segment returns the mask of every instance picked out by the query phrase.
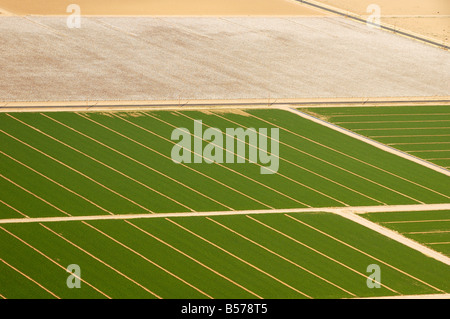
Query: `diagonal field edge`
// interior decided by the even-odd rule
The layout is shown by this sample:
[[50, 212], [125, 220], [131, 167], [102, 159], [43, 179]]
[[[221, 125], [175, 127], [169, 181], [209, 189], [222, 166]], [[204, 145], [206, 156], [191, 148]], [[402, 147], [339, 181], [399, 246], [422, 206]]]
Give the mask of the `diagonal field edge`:
[[306, 0], [294, 0], [295, 1], [307, 5], [311, 6], [318, 9], [351, 19], [361, 23], [365, 23], [365, 24], [398, 34], [405, 37], [418, 41], [433, 45], [446, 50], [450, 49], [450, 46], [446, 45], [444, 41], [441, 43], [437, 40], [432, 38], [421, 35], [411, 31], [399, 28], [395, 26], [380, 22], [379, 24], [363, 18], [357, 14], [348, 12], [341, 9], [312, 0], [304, 1]]
[[160, 218], [193, 217], [221, 216], [236, 215], [274, 214], [301, 213], [319, 212], [336, 213], [353, 213], [358, 214], [382, 212], [400, 212], [427, 211], [450, 210], [450, 203], [444, 204], [423, 204], [401, 205], [358, 206], [342, 207], [297, 208], [283, 209], [249, 210], [223, 211], [193, 212], [159, 213], [133, 214], [99, 215], [56, 217], [17, 218], [11, 219], [0, 219], [0, 224], [40, 223], [55, 222], [84, 221], [99, 220], [126, 220], [137, 219]]
[[394, 231], [384, 227], [360, 216], [354, 213], [350, 212], [345, 212], [344, 210], [335, 213], [342, 217], [350, 220], [363, 226], [381, 234], [402, 244], [406, 246], [422, 253], [427, 256], [444, 263], [450, 266], [450, 258], [417, 242], [402, 235]]
[[244, 99], [212, 99], [202, 100], [194, 99], [172, 100], [136, 100], [132, 101], [126, 100], [65, 101], [14, 101], [0, 100], [0, 113], [33, 112], [91, 112], [114, 111], [134, 111], [157, 110], [177, 110], [184, 109], [191, 110], [231, 108], [237, 108], [250, 109], [252, 108], [261, 109], [279, 106], [307, 106], [308, 108], [323, 107], [356, 107], [379, 106], [396, 106], [400, 105], [404, 106], [419, 105], [450, 105], [450, 96], [443, 96], [431, 97], [427, 96], [425, 97], [417, 97], [353, 98], [305, 98], [285, 99], [287, 98], [267, 99], [250, 98]]
[[399, 150], [386, 145], [382, 143], [361, 135], [352, 131], [328, 122], [290, 107], [279, 107], [279, 109], [285, 110], [324, 126], [366, 143], [375, 147], [382, 150], [398, 156], [416, 163], [440, 173], [450, 177], [450, 170], [446, 169], [434, 164], [418, 158], [409, 154]]
[[450, 204], [423, 204], [421, 205], [364, 206], [355, 207], [333, 208], [304, 208], [294, 209], [260, 210], [227, 211], [205, 212], [164, 213], [156, 214], [139, 214], [117, 215], [83, 216], [57, 217], [30, 218], [10, 219], [6, 219], [0, 220], [0, 224], [35, 223], [58, 222], [78, 221], [105, 220], [127, 220], [132, 219], [155, 218], [197, 217], [214, 216], [241, 215], [268, 214], [304, 213], [309, 212], [326, 212], [336, 214], [344, 218], [348, 219], [385, 236], [440, 262], [450, 265], [450, 258], [402, 235], [359, 216], [359, 214], [378, 212], [401, 212], [443, 210], [450, 210]]

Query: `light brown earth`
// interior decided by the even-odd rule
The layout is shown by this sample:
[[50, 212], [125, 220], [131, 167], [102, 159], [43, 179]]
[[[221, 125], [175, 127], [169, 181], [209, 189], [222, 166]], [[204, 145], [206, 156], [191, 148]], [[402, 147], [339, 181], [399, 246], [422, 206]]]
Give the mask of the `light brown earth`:
[[[325, 16], [330, 14], [322, 10], [317, 10], [310, 6], [301, 4], [294, 0], [78, 0], [74, 1], [81, 7], [82, 15], [125, 15], [156, 16], [281, 16], [285, 15], [294, 16]], [[369, 14], [366, 10], [370, 4], [378, 4], [381, 9], [381, 22], [404, 30], [410, 31], [434, 40], [448, 44], [450, 36], [450, 0], [317, 0], [307, 0], [313, 2], [330, 6], [367, 18]], [[66, 8], [74, 0], [0, 0], [0, 16], [13, 14], [20, 15], [67, 15]]]
[[157, 17], [83, 17], [81, 29], [68, 29], [65, 17], [29, 16], [0, 18], [0, 79], [0, 101], [39, 101], [174, 100], [179, 102], [197, 100], [262, 99], [266, 105], [278, 99], [329, 98], [410, 97], [440, 97], [449, 95], [450, 74], [447, 67], [450, 63], [450, 55], [446, 51], [380, 30], [374, 30], [363, 24], [341, 17], [213, 17]]
[[292, 0], [76, 0], [0, 0], [0, 7], [12, 13], [19, 15], [66, 15], [66, 9], [69, 4], [75, 3], [80, 6], [82, 15], [161, 15], [165, 16], [170, 15], [211, 16], [220, 15], [224, 16], [235, 15], [322, 15], [329, 15], [324, 12], [311, 7], [302, 5]]
[[370, 13], [367, 12], [368, 5], [377, 4], [381, 9], [381, 23], [392, 25], [407, 30], [441, 41], [449, 42], [450, 34], [450, 0], [319, 0], [315, 2], [321, 3], [341, 9], [362, 16], [367, 17]]

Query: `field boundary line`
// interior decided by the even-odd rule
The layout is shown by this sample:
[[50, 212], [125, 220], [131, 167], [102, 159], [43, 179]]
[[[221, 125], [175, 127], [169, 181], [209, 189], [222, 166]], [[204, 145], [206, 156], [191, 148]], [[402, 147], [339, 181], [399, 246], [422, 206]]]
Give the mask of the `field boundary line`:
[[[258, 167], [264, 167], [274, 173], [278, 173], [276, 174], [290, 181], [310, 190], [323, 196], [326, 197], [346, 206], [350, 206], [348, 204], [325, 193], [313, 187], [306, 184], [300, 182], [295, 179], [280, 173], [275, 172], [273, 169], [268, 168], [261, 164], [255, 163]], [[225, 132], [225, 135], [243, 143], [249, 145], [249, 149], [251, 147], [255, 148], [257, 152], [261, 149], [257, 146], [252, 145], [244, 140], [243, 141]], [[226, 152], [233, 153], [228, 149], [211, 142], [211, 144], [221, 148]], [[300, 166], [278, 156], [279, 159], [287, 162], [295, 166], [300, 167]], [[181, 115], [194, 121], [195, 119], [184, 114], [180, 113]], [[235, 155], [246, 160], [245, 156], [237, 154]], [[215, 128], [207, 124], [203, 123], [201, 124], [210, 128]], [[195, 138], [200, 138], [192, 134], [190, 134]], [[207, 142], [205, 139], [201, 138], [202, 140]], [[215, 116], [222, 117], [215, 114]], [[268, 137], [267, 134], [263, 136]], [[309, 204], [304, 206], [310, 206]], [[301, 168], [305, 170], [307, 169]]]
[[6, 17], [12, 16], [16, 16], [15, 14], [0, 7], [0, 13], [2, 16], [3, 17], [8, 16]]
[[6, 177], [0, 173], [0, 177], [9, 182], [18, 188], [25, 192], [41, 201], [49, 206], [62, 213], [68, 216], [72, 216], [71, 215], [62, 209], [51, 203], [38, 195], [19, 184], [10, 179]]
[[[413, 150], [409, 151], [406, 151], [412, 153], [417, 152], [421, 153], [434, 152], [450, 152], [450, 150]], [[450, 170], [449, 173], [450, 175]]]
[[137, 285], [139, 287], [143, 289], [147, 292], [159, 299], [161, 299], [161, 297], [152, 291], [148, 288], [141, 284], [125, 274], [118, 270], [101, 259], [88, 251], [84, 249], [55, 231], [48, 227], [40, 223], [40, 227], [41, 226], [71, 245], [73, 246], [98, 262], [99, 262], [108, 268], [112, 270], [126, 279]]
[[362, 15], [338, 8], [338, 7], [333, 6], [316, 1], [312, 0], [293, 0], [299, 3], [327, 12], [332, 13], [338, 16], [344, 17], [360, 23], [377, 27], [385, 31], [391, 32], [404, 37], [410, 39], [440, 48], [446, 50], [450, 49], [448, 42], [420, 34], [413, 31], [398, 27], [394, 25], [388, 24], [380, 21], [379, 23], [374, 22], [367, 20], [367, 15]]
[[304, 267], [284, 256], [249, 238], [244, 235], [225, 225], [211, 218], [207, 217], [207, 219], [213, 222], [227, 230], [248, 241], [266, 251], [297, 267], [319, 279], [341, 290], [350, 295], [356, 296], [355, 294], [345, 289], [325, 278]]
[[[206, 198], [219, 204], [220, 205], [230, 209], [231, 208], [227, 206], [208, 196], [193, 188], [188, 186], [172, 177], [163, 173], [156, 169], [138, 160], [133, 157], [122, 152], [86, 134], [81, 132], [76, 129], [45, 114], [40, 114], [59, 124], [100, 145], [144, 167], [149, 170], [166, 178]], [[159, 191], [148, 186], [149, 189], [158, 194], [171, 200], [179, 205], [190, 209], [191, 208], [184, 204]], [[90, 119], [78, 114], [78, 115], [87, 120], [94, 121]]]
[[370, 114], [330, 114], [327, 116], [339, 118], [340, 117], [379, 117], [400, 116], [435, 116], [450, 115], [450, 113], [410, 113], [412, 114], [406, 113], [398, 113], [378, 114], [374, 113], [372, 114], [368, 113]]
[[0, 219], [0, 224], [40, 223], [59, 222], [79, 221], [83, 222], [95, 220], [123, 220], [138, 219], [161, 218], [194, 217], [226, 216], [233, 215], [281, 214], [296, 213], [320, 212], [336, 214], [353, 221], [401, 243], [409, 247], [450, 266], [450, 258], [401, 235], [397, 233], [359, 216], [360, 214], [382, 212], [400, 212], [423, 211], [450, 210], [450, 203], [446, 204], [401, 205], [394, 205], [347, 207], [338, 208], [334, 207], [286, 209], [262, 210], [221, 211], [201, 212], [160, 213], [142, 214], [103, 215], [81, 216], [28, 218], [4, 219]]
[[29, 216], [23, 213], [19, 210], [12, 206], [0, 199], [0, 203], [11, 209], [17, 213], [25, 217], [26, 218], [30, 218]]
[[[393, 14], [389, 15], [381, 15], [381, 18], [450, 18], [450, 15], [446, 15], [426, 14], [412, 14], [406, 15], [396, 14]], [[361, 15], [364, 17], [369, 17], [369, 15]]]
[[389, 127], [387, 128], [366, 128], [360, 129], [356, 128], [352, 130], [354, 131], [374, 131], [393, 130], [436, 130], [449, 129], [449, 127]]
[[300, 294], [309, 299], [313, 299], [312, 297], [290, 285], [282, 280], [256, 266], [244, 259], [230, 252], [224, 248], [213, 242], [199, 235], [186, 227], [179, 224], [175, 222], [170, 219], [166, 218], [166, 220], [194, 236], [202, 240], [223, 252], [243, 263], [248, 266], [263, 274], [276, 281], [282, 285]]
[[[326, 258], [355, 273], [365, 278], [367, 277], [366, 275], [362, 273], [348, 265], [332, 257], [331, 257], [317, 249], [314, 248], [291, 236], [286, 234], [278, 229], [266, 224], [261, 221], [250, 216], [247, 216], [247, 217], [265, 227], [277, 233], [282, 236], [283, 236], [296, 243], [301, 245], [306, 248], [320, 255], [325, 258]], [[381, 283], [382, 282], [374, 281], [379, 284], [385, 288], [395, 293], [400, 294], [399, 292], [391, 288], [386, 285]], [[290, 216], [288, 215], [284, 215], [288, 217]], [[299, 221], [294, 218], [293, 219], [297, 221]]]
[[127, 220], [125, 220], [126, 223], [145, 234], [172, 249], [189, 259], [220, 277], [226, 280], [240, 288], [260, 299], [264, 299], [263, 298], [247, 288], [231, 279], [228, 277], [222, 274], [213, 268], [208, 266], [185, 252], [179, 249], [147, 231], [141, 228]]
[[388, 123], [426, 123], [445, 122], [450, 122], [450, 120], [413, 120], [409, 121], [407, 120], [405, 121], [357, 121], [359, 122], [353, 121], [349, 121], [335, 122], [335, 124], [363, 124], [361, 123], [369, 124]]
[[68, 101], [0, 101], [0, 113], [13, 112], [94, 112], [117, 111], [173, 110], [186, 110], [225, 109], [229, 108], [236, 109], [266, 109], [279, 106], [293, 106], [313, 108], [318, 107], [356, 107], [379, 106], [410, 106], [433, 105], [450, 105], [450, 96], [444, 96], [432, 97], [428, 96], [426, 97], [383, 97], [345, 98], [341, 97], [329, 98], [312, 98], [272, 99], [268, 98], [230, 99], [188, 100], [190, 99], [174, 100], [140, 100], [130, 101], [126, 100]]
[[155, 213], [133, 214], [97, 215], [74, 216], [60, 217], [40, 217], [26, 218], [0, 219], [0, 224], [35, 223], [62, 222], [100, 220], [126, 220], [137, 219], [160, 218], [193, 217], [223, 216], [236, 215], [278, 214], [297, 213], [311, 213], [315, 212], [334, 213], [351, 212], [358, 215], [367, 213], [400, 212], [429, 211], [450, 210], [450, 202], [443, 204], [423, 204], [401, 205], [356, 206], [346, 207], [326, 207], [277, 209], [255, 210], [216, 211], [198, 212]]
[[77, 274], [69, 272], [65, 267], [60, 264], [50, 257], [45, 254], [41, 251], [30, 244], [15, 234], [2, 227], [0, 227], [0, 229], [7, 233], [27, 246], [57, 266], [62, 269], [66, 272], [72, 275], [96, 291], [104, 296], [109, 299], [113, 299], [112, 298], [79, 276]]
[[411, 142], [413, 143], [408, 142], [405, 142], [401, 143], [386, 143], [386, 145], [420, 145], [424, 144], [426, 145], [431, 144], [429, 145], [442, 144], [450, 144], [450, 142]]
[[403, 232], [403, 234], [426, 234], [443, 233], [450, 233], [450, 230], [446, 231], [441, 231], [437, 230], [435, 231], [427, 231], [411, 232]]
[[[24, 167], [45, 179], [53, 183], [59, 187], [76, 196], [82, 199], [92, 205], [112, 215], [113, 213], [110, 211], [104, 208], [98, 204], [78, 193], [70, 188], [65, 186], [49, 177], [42, 173], [25, 164], [4, 152], [0, 150], [0, 154], [4, 155], [4, 156], [9, 158], [14, 161], [20, 165], [24, 166]], [[0, 199], [0, 203], [2, 203], [8, 206], [7, 204]], [[14, 208], [10, 207], [11, 208], [16, 211], [18, 211]]]
[[422, 253], [425, 255], [450, 266], [450, 258], [421, 244], [398, 233], [366, 219], [350, 211], [345, 212], [345, 210], [335, 213], [341, 216], [368, 228], [381, 234], [406, 246]]
[[[322, 178], [327, 180], [362, 196], [384, 205], [388, 205], [387, 204], [370, 196], [355, 190], [350, 187], [340, 183], [332, 179], [322, 175], [312, 170], [290, 161], [279, 156], [280, 160], [283, 160], [299, 168]], [[372, 183], [374, 183], [384, 188], [384, 185], [379, 184], [369, 179], [363, 177], [356, 173], [347, 170], [335, 164], [333, 164], [317, 156], [311, 154], [305, 151], [299, 149], [285, 142], [279, 141], [279, 143], [299, 152], [315, 159], [319, 160], [332, 166], [345, 171], [360, 178], [367, 180]], [[214, 115], [242, 127], [249, 128], [248, 126], [242, 124], [237, 122], [221, 116], [214, 112]], [[264, 136], [268, 138], [268, 136], [260, 133], [260, 135]], [[184, 113], [176, 112], [178, 113], [184, 116]]]
[[[169, 157], [158, 151], [120, 132], [113, 129], [106, 125], [96, 121], [78, 113], [77, 114], [81, 117], [94, 123], [99, 126], [104, 128], [130, 141], [167, 159], [169, 159]], [[162, 172], [159, 173], [165, 177], [200, 195], [209, 199], [228, 209], [233, 210], [233, 208], [207, 195], [200, 192], [168, 175], [167, 175]], [[137, 124], [127, 120], [117, 115], [113, 116], [142, 130], [160, 138], [175, 144], [175, 142], [169, 140], [152, 131], [141, 126]], [[215, 179], [188, 166], [183, 163], [179, 163], [184, 167], [186, 167], [193, 171], [214, 181], [224, 186], [227, 185]], [[264, 206], [271, 208], [270, 206], [263, 203], [231, 187], [227, 186], [226, 187], [263, 205]], [[133, 160], [141, 165], [147, 166], [144, 164], [134, 159]], [[195, 154], [192, 150], [191, 152]], [[154, 169], [158, 172], [160, 171]]]
[[[447, 198], [450, 199], [450, 196], [441, 193], [428, 187], [412, 181], [406, 178], [380, 167], [360, 159], [360, 158], [350, 155], [344, 152], [305, 136], [274, 123], [249, 113], [253, 117], [259, 119], [259, 120], [279, 128], [287, 132], [310, 142], [332, 151], [356, 161], [364, 164], [373, 168], [381, 171], [395, 177], [403, 180]], [[387, 186], [374, 181], [370, 179], [345, 168], [325, 160], [320, 157], [313, 155], [309, 153], [296, 148], [295, 149], [302, 153], [315, 158], [328, 164], [338, 168], [351, 174], [375, 184], [389, 190], [389, 191], [394, 192], [410, 199], [421, 204], [425, 204], [425, 203], [416, 199], [397, 190]], [[283, 110], [282, 107], [278, 109]]]
[[[37, 281], [32, 278], [21, 271], [0, 258], [0, 262], [2, 262], [9, 267], [14, 270], [18, 273], [26, 278], [50, 294], [54, 297], [58, 299], [62, 299], [60, 297], [44, 286]], [[0, 293], [0, 295], [2, 298], [3, 296]], [[6, 299], [5, 297], [4, 299]]]
[[450, 170], [449, 170], [413, 156], [404, 152], [388, 146], [380, 142], [376, 141], [352, 131], [323, 120], [293, 108], [287, 107], [281, 108], [309, 120], [349, 136], [385, 151], [403, 158], [416, 163], [440, 173], [450, 177]]
[[[25, 142], [24, 142], [10, 134], [0, 130], [0, 133], [2, 133], [8, 136], [25, 145], [43, 155], [71, 170], [91, 181], [105, 189], [126, 200], [141, 208], [146, 211], [150, 211], [149, 209], [137, 203], [123, 195], [106, 186], [85, 174], [75, 169], [61, 161], [30, 145]], [[15, 182], [10, 181], [13, 183]]]
[[344, 241], [337, 238], [318, 228], [314, 227], [303, 221], [293, 217], [285, 213], [285, 216], [290, 218], [295, 221], [316, 231], [354, 250], [368, 257], [389, 267], [394, 270], [398, 271], [398, 272], [424, 284], [438, 291], [444, 292], [444, 291], [418, 278], [399, 268], [394, 266], [387, 262], [382, 260], [381, 259], [370, 254], [361, 249], [355, 247], [355, 246], [351, 245]]
[[[255, 183], [272, 191], [293, 201], [305, 206], [310, 207], [310, 205], [306, 204], [295, 198], [276, 189], [258, 180], [238, 171], [231, 168], [221, 163], [213, 162], [214, 165], [217, 165], [242, 177]], [[152, 131], [142, 127], [134, 123], [130, 122], [134, 125], [154, 135], [175, 145], [176, 143]], [[145, 113], [146, 116], [156, 119], [164, 123], [169, 126], [177, 128], [176, 126], [163, 120], [148, 114], [149, 113]], [[196, 152], [191, 150], [191, 154], [197, 154]], [[267, 204], [263, 204], [268, 207], [272, 207]], [[128, 122], [127, 120], [123, 119], [124, 120]]]
[[[91, 228], [110, 239], [116, 243], [127, 249], [163, 271], [174, 277], [204, 295], [211, 299], [213, 298], [196, 287], [175, 274], [166, 269], [143, 255], [134, 250], [118, 240], [84, 221], [80, 221], [85, 225]], [[102, 263], [126, 278], [130, 280], [130, 278], [125, 275], [121, 273], [111, 266], [105, 263], [98, 258], [84, 250], [80, 247], [71, 242], [55, 232], [40, 222], [39, 225], [58, 236], [89, 255], [91, 257]], [[64, 267], [59, 264], [36, 248], [22, 239], [18, 236], [10, 232], [6, 229], [0, 226], [0, 230], [2, 230], [19, 240], [60, 267], [64, 269]], [[163, 298], [146, 288], [142, 285], [132, 280], [136, 284], [159, 299]], [[110, 299], [110, 297], [86, 281], [75, 275], [79, 279], [87, 284]], [[72, 218], [73, 216], [66, 212], [62, 210], [60, 210]], [[114, 216], [113, 214], [108, 216]]]
[[[160, 192], [156, 190], [144, 183], [135, 179], [119, 170], [99, 160], [94, 157], [87, 154], [73, 146], [66, 143], [45, 132], [42, 131], [27, 123], [8, 115], [15, 120], [45, 136], [80, 154], [97, 163], [146, 188], [157, 194], [167, 198], [184, 207], [188, 209], [192, 209], [184, 204], [178, 202], [167, 195]], [[33, 147], [17, 138], [1, 130], [0, 131], [23, 144], [29, 147], [51, 159], [59, 163], [69, 169], [79, 174], [111, 192], [118, 196], [130, 201], [127, 197], [111, 189], [99, 182], [95, 179], [79, 171], [38, 149]], [[141, 204], [136, 203], [132, 203], [138, 206]], [[145, 207], [144, 210], [151, 211]], [[54, 119], [50, 118], [54, 121]]]
[[[195, 169], [190, 166], [183, 163], [179, 163], [184, 167], [196, 173], [213, 181], [218, 184], [227, 188], [260, 204], [269, 208], [274, 208], [270, 206], [232, 187], [206, 174]], [[136, 144], [149, 150], [163, 157], [163, 158], [172, 160], [170, 157], [142, 143], [135, 140], [130, 137], [115, 130], [105, 125], [90, 119], [93, 122], [110, 131], [131, 141]], [[115, 117], [120, 119], [139, 128], [140, 129], [150, 133], [160, 138], [163, 138], [157, 134], [134, 123], [126, 120], [119, 116], [115, 115]], [[196, 154], [195, 152], [191, 150], [192, 154]]]
[[[207, 294], [186, 280], [160, 265], [156, 262], [147, 257], [125, 244], [110, 235], [87, 223], [84, 220], [82, 223], [87, 226], [91, 228], [119, 245], [133, 253], [162, 271], [173, 277], [181, 282], [186, 285], [207, 297], [212, 299], [212, 297]], [[162, 297], [158, 297], [159, 299], [163, 299]]]
[[[284, 161], [294, 166], [299, 168], [312, 174], [328, 181], [362, 196], [379, 203], [386, 205], [385, 203], [353, 189], [350, 187], [340, 183], [330, 178], [320, 174], [311, 169], [309, 169], [287, 159], [280, 156], [278, 156], [280, 160]], [[236, 125], [249, 129], [250, 127], [247, 126], [232, 120], [224, 117], [216, 113], [213, 114], [213, 115]], [[277, 141], [281, 144], [293, 149], [298, 150], [297, 148], [287, 143], [281, 141]], [[250, 146], [252, 145], [245, 141], [243, 141], [235, 137], [237, 141], [241, 141]], [[259, 133], [262, 136], [269, 138], [269, 136]], [[186, 116], [186, 115], [180, 112], [176, 112], [179, 114]], [[258, 147], [252, 146], [255, 148], [259, 149]], [[304, 152], [308, 155], [310, 153]], [[344, 203], [347, 207], [349, 205]], [[342, 203], [342, 201], [336, 200]]]
[[450, 221], [450, 219], [440, 219], [438, 220], [416, 220], [398, 221], [390, 221], [380, 222], [380, 224], [393, 224], [410, 223], [415, 223], [432, 222], [441, 222]]

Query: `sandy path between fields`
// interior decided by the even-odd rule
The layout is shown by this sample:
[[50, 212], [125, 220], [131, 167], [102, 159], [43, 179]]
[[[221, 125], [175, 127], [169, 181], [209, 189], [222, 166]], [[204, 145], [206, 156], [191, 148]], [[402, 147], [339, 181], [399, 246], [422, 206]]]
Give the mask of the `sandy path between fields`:
[[441, 253], [427, 247], [394, 231], [384, 227], [380, 225], [362, 217], [350, 211], [343, 210], [334, 212], [334, 213], [368, 228], [381, 234], [400, 243], [424, 254], [429, 257], [433, 258], [450, 266], [450, 258], [446, 256]]
[[450, 204], [423, 204], [421, 205], [395, 205], [347, 207], [337, 208], [333, 207], [327, 208], [309, 208], [287, 209], [261, 210], [227, 211], [197, 212], [164, 213], [150, 214], [105, 215], [78, 216], [25, 218], [4, 219], [0, 219], [0, 224], [44, 223], [53, 222], [85, 221], [100, 220], [124, 220], [137, 219], [160, 218], [195, 217], [242, 215], [269, 214], [286, 214], [293, 213], [324, 212], [333, 213], [357, 223], [424, 254], [450, 266], [450, 258], [402, 235], [398, 233], [366, 219], [358, 215], [371, 212], [401, 212], [418, 211], [441, 210], [450, 210]]
[[161, 15], [165, 16], [170, 15], [196, 16], [235, 15], [271, 15], [319, 15], [321, 16], [329, 14], [301, 4], [293, 0], [170, 0], [172, 1], [163, 0], [76, 0], [0, 0], [0, 7], [17, 15], [66, 15], [66, 9], [69, 4], [75, 3], [80, 6], [82, 15]]
[[369, 16], [367, 9], [369, 5], [374, 4], [378, 5], [381, 10], [381, 23], [388, 24], [448, 43], [450, 35], [450, 1], [446, 0], [375, 0], [316, 0], [316, 2], [331, 6], [365, 17]]
[[83, 17], [81, 29], [67, 28], [67, 18], [62, 16], [0, 17], [0, 42], [4, 49], [0, 55], [0, 77], [9, 80], [0, 82], [0, 101], [68, 101], [137, 100], [261, 99], [344, 98], [435, 96], [448, 96], [450, 75], [444, 67], [450, 63], [448, 52], [387, 32], [369, 29], [366, 25], [340, 17], [228, 17], [224, 18], [198, 17], [157, 18], [141, 17]]
[[0, 219], [0, 224], [44, 223], [55, 222], [84, 221], [101, 220], [120, 220], [141, 219], [164, 218], [189, 217], [204, 217], [223, 216], [246, 215], [271, 214], [308, 213], [318, 213], [323, 212], [327, 213], [344, 214], [361, 215], [369, 213], [402, 212], [445, 211], [450, 211], [450, 203], [444, 204], [420, 204], [398, 205], [359, 206], [337, 207], [322, 207], [300, 208], [276, 209], [252, 210], [217, 211], [195, 212], [156, 213], [132, 214], [98, 215], [71, 216], [53, 217], [12, 218]]

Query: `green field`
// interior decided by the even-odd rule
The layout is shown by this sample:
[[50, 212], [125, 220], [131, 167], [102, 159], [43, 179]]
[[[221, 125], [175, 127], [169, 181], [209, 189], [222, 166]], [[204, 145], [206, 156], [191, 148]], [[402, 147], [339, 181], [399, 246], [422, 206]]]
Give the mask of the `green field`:
[[401, 106], [399, 107], [366, 107], [320, 108], [302, 109], [308, 112], [319, 115], [323, 119], [390, 146], [448, 169], [450, 168], [450, 106]]
[[[214, 217], [215, 218], [184, 217], [165, 219], [145, 219], [129, 221], [106, 221], [8, 225], [0, 232], [2, 257], [5, 261], [40, 283], [47, 289], [62, 298], [180, 298], [351, 298], [357, 296], [379, 296], [439, 293], [450, 290], [450, 283], [442, 279], [450, 277], [449, 267], [341, 217], [330, 214], [305, 214]], [[4, 271], [0, 272], [2, 285], [1, 294], [9, 298], [30, 297], [52, 297], [52, 295], [6, 265], [0, 263]], [[83, 281], [81, 289], [67, 289], [66, 284], [67, 274], [62, 266], [73, 263], [80, 265]], [[367, 265], [380, 264], [382, 288], [370, 289], [366, 286]]]
[[[0, 113], [0, 298], [344, 298], [449, 293], [450, 270], [448, 266], [354, 222], [330, 213], [295, 213], [296, 209], [315, 208], [450, 203], [450, 183], [448, 177], [418, 164], [399, 157], [283, 110], [247, 110], [166, 111], [118, 112]], [[202, 120], [204, 128], [213, 127], [225, 132], [226, 128], [280, 128], [279, 169], [276, 174], [262, 175], [259, 170], [264, 163], [204, 163], [174, 164], [170, 154], [176, 142], [170, 139], [175, 128], [188, 128], [192, 133], [194, 120]], [[82, 289], [69, 289], [66, 284], [67, 265], [76, 264], [81, 267]], [[381, 269], [381, 288], [367, 288], [367, 266], [377, 264]], [[232, 212], [236, 210], [273, 210], [265, 214], [215, 216], [214, 212]], [[114, 217], [118, 215], [145, 214], [152, 218], [99, 220], [99, 216]], [[55, 217], [60, 219], [51, 223], [27, 218]], [[208, 212], [209, 217], [188, 216], [195, 212]], [[79, 216], [83, 221], [63, 221], [70, 216]], [[293, 209], [293, 214], [279, 214], [279, 209]], [[175, 213], [169, 218], [161, 217], [161, 213]], [[373, 218], [389, 215], [377, 212]]]
[[[447, 203], [450, 198], [450, 189], [447, 177], [416, 164], [286, 112], [278, 110], [248, 110], [249, 116], [234, 114], [207, 114], [199, 112], [162, 112], [123, 114], [26, 113], [22, 114], [0, 114], [1, 130], [1, 186], [4, 191], [0, 199], [30, 217], [47, 216], [205, 211], [211, 211], [286, 208], [435, 203]], [[269, 127], [280, 126], [280, 162], [278, 174], [262, 175], [257, 164], [205, 164], [175, 165], [170, 158], [171, 150], [175, 143], [170, 140], [172, 129], [179, 127], [193, 128], [193, 119], [202, 119], [204, 124], [224, 130], [228, 127]], [[2, 216], [17, 217], [17, 212], [3, 205]]]
[[380, 224], [396, 231], [407, 237], [419, 242], [450, 257], [450, 211], [430, 211], [426, 212], [420, 212], [400, 213], [402, 212], [376, 213], [366, 214], [362, 216]]

